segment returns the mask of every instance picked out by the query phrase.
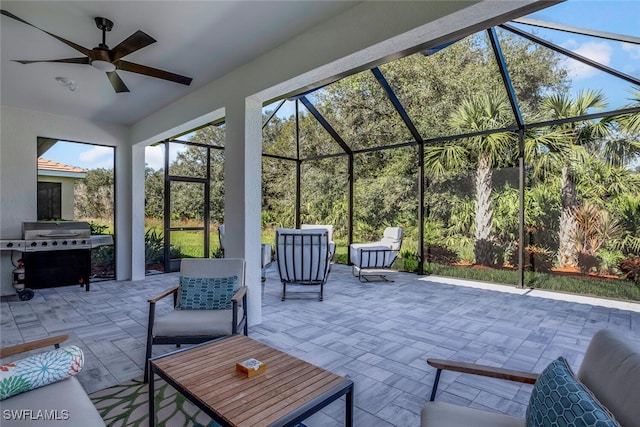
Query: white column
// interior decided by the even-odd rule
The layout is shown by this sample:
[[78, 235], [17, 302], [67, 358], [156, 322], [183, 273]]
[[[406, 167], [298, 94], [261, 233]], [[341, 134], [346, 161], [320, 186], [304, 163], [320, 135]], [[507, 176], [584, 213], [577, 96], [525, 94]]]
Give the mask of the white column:
[[253, 325], [261, 323], [261, 263], [260, 259], [261, 247], [261, 179], [262, 104], [257, 99], [234, 99], [226, 107], [225, 178], [225, 258], [245, 258], [247, 269], [245, 282], [248, 287], [248, 324]]
[[116, 197], [115, 210], [115, 242], [116, 264], [116, 280], [129, 280], [131, 277], [131, 238], [132, 234], [131, 221], [132, 197], [132, 154], [130, 148], [124, 144], [115, 149], [115, 193]]
[[131, 280], [143, 280], [145, 277], [146, 264], [145, 259], [145, 245], [144, 240], [145, 228], [145, 147], [141, 144], [137, 144], [132, 147], [132, 158], [131, 183], [132, 187], [131, 226], [130, 244], [131, 250]]

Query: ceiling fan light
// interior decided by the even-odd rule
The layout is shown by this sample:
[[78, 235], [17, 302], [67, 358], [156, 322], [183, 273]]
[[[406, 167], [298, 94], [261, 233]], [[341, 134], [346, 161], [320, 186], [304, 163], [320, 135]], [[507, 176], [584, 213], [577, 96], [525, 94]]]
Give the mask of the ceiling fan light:
[[95, 68], [101, 71], [106, 72], [112, 72], [116, 70], [116, 66], [110, 62], [97, 59], [99, 60], [93, 60], [90, 65]]

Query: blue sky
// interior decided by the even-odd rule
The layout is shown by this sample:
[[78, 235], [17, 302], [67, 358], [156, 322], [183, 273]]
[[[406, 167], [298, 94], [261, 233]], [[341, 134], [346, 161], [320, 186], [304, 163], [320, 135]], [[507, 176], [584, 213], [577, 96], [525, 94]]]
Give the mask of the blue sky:
[[[570, 0], [528, 16], [543, 21], [632, 36], [640, 37], [640, 0]], [[563, 47], [595, 60], [637, 78], [640, 78], [640, 45], [635, 45], [538, 28], [527, 26], [519, 26], [524, 29]], [[607, 95], [611, 109], [628, 103], [630, 84], [569, 59], [566, 65], [570, 69], [572, 80], [572, 90], [574, 94], [584, 88], [600, 89]], [[59, 142], [42, 157], [58, 162], [88, 169], [113, 167], [113, 148], [81, 144]], [[162, 168], [164, 152], [162, 147], [146, 147], [146, 163], [154, 169]], [[287, 116], [293, 113], [292, 107], [286, 109], [288, 102], [283, 108], [282, 115]]]

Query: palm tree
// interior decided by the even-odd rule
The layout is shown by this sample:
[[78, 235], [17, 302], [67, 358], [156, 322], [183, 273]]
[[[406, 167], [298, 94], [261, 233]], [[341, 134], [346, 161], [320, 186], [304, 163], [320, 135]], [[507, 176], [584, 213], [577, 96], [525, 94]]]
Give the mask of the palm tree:
[[[615, 118], [623, 127], [626, 131], [631, 132], [640, 133], [640, 113], [630, 113], [617, 116]], [[633, 98], [631, 98], [631, 102], [627, 107], [636, 107], [640, 106], [640, 87], [632, 91]]]
[[[433, 146], [425, 147], [425, 167], [436, 175], [442, 175], [452, 171], [460, 171], [476, 166], [474, 183], [475, 189], [475, 209], [474, 250], [476, 264], [491, 266], [495, 263], [494, 246], [492, 194], [492, 184], [493, 168], [506, 163], [505, 159], [510, 157], [516, 146], [513, 133], [502, 132], [465, 138], [456, 143], [451, 143], [441, 146]], [[481, 94], [463, 101], [459, 107], [451, 116], [450, 123], [453, 130], [458, 133], [470, 133], [504, 128], [514, 122], [514, 118], [507, 98], [500, 92], [490, 94]]]
[[[559, 247], [557, 256], [559, 267], [567, 266], [576, 267], [578, 263], [576, 237], [578, 226], [574, 213], [578, 203], [576, 166], [580, 164], [586, 156], [585, 146], [610, 134], [610, 122], [601, 120], [595, 121], [572, 122], [552, 126], [550, 130], [561, 130], [568, 132], [570, 136], [562, 141], [563, 149], [556, 152], [561, 157], [561, 207], [558, 237]], [[567, 93], [550, 95], [543, 100], [542, 109], [549, 114], [552, 119], [561, 119], [579, 116], [587, 114], [589, 110], [604, 108], [606, 104], [606, 97], [599, 91], [587, 90], [579, 93], [575, 99], [571, 99]]]

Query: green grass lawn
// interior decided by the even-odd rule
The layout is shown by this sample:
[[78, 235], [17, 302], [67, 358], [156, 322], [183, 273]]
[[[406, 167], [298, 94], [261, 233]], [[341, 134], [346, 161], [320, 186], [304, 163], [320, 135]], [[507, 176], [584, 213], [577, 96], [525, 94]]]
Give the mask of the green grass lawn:
[[[634, 301], [640, 301], [640, 286], [629, 281], [621, 280], [600, 280], [588, 277], [580, 277], [568, 276], [550, 273], [525, 272], [525, 286], [538, 289], [542, 289], [583, 295]], [[431, 274], [435, 275], [467, 279], [514, 286], [518, 284], [518, 272], [513, 270], [495, 269], [480, 269], [432, 263], [428, 266]], [[203, 231], [175, 231], [171, 233], [172, 245], [180, 250], [185, 257], [203, 257]], [[348, 248], [346, 241], [336, 239], [336, 253], [332, 261], [346, 265]], [[213, 227], [210, 233], [210, 246], [213, 254], [219, 250], [219, 242], [217, 228]], [[262, 233], [262, 242], [273, 245], [275, 238], [275, 229], [264, 229]], [[413, 269], [416, 261], [408, 262], [399, 258], [394, 265], [396, 269], [401, 270]], [[161, 232], [163, 227], [161, 221], [147, 221], [146, 230], [155, 228], [157, 232]]]
[[[640, 301], [640, 286], [624, 280], [600, 280], [588, 277], [580, 277], [568, 276], [550, 273], [525, 272], [525, 286], [538, 289], [557, 291], [582, 295], [634, 301]], [[515, 286], [518, 282], [518, 272], [510, 270], [488, 269], [487, 270], [437, 264], [431, 263], [431, 274], [443, 276], [454, 277]]]

